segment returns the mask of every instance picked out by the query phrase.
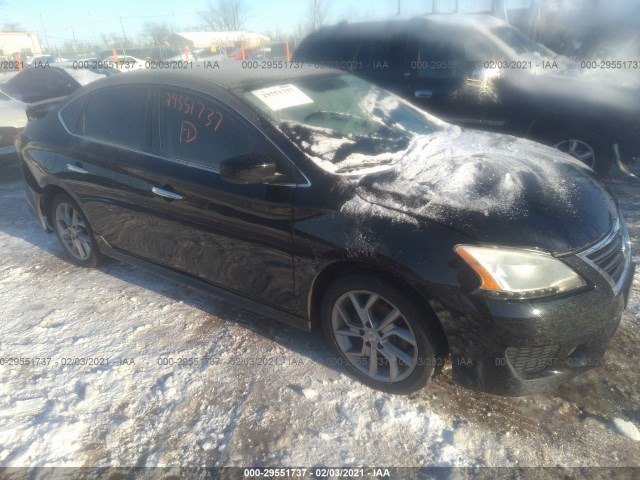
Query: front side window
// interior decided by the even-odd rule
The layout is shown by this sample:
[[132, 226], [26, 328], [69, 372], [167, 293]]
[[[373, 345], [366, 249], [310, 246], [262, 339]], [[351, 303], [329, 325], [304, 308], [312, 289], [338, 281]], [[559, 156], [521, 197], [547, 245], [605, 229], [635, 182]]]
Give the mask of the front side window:
[[408, 35], [404, 33], [389, 36], [381, 35], [376, 35], [372, 36], [371, 40], [364, 42], [358, 54], [358, 59], [363, 63], [363, 67], [358, 67], [369, 69], [371, 74], [382, 74], [391, 72], [395, 74], [402, 73], [409, 70], [409, 65], [406, 64], [405, 59], [407, 45]]
[[159, 113], [160, 147], [162, 155], [219, 170], [221, 162], [230, 158], [262, 150], [264, 146], [264, 138], [253, 128], [225, 107], [205, 96], [184, 90], [167, 88], [159, 90]]
[[84, 119], [84, 135], [90, 137], [137, 149], [141, 149], [145, 143], [145, 131], [147, 92], [147, 88], [143, 86], [124, 86], [99, 90], [91, 93], [87, 103]]
[[537, 43], [521, 31], [509, 25], [496, 27], [491, 29], [490, 32], [501, 40], [517, 54], [533, 54], [539, 56], [548, 57], [552, 58], [558, 56], [553, 51]]
[[418, 77], [436, 79], [450, 79], [463, 78], [466, 74], [464, 51], [448, 40], [439, 38], [421, 38], [419, 48], [419, 56], [417, 64]]

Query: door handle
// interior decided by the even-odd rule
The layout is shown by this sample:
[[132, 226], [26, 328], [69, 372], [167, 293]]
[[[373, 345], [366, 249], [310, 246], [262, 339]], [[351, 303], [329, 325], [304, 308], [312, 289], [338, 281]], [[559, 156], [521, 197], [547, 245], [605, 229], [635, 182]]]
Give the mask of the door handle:
[[432, 97], [433, 93], [431, 90], [416, 90], [414, 93], [415, 98], [425, 98], [427, 99]]
[[166, 190], [156, 187], [152, 187], [152, 192], [157, 195], [166, 198], [173, 200], [180, 200], [184, 197], [174, 192]]
[[81, 167], [74, 165], [70, 164], [66, 164], [67, 170], [77, 173], [84, 174], [90, 173], [87, 170]]

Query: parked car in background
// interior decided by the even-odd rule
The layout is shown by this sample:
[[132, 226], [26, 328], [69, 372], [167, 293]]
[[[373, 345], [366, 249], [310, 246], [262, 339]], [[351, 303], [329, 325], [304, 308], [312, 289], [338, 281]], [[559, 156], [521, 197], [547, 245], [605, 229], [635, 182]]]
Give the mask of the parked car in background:
[[146, 68], [146, 61], [129, 55], [118, 56], [116, 62], [116, 57], [112, 56], [107, 57], [102, 61], [103, 65], [107, 65], [111, 68], [115, 68], [122, 72], [129, 72], [137, 70]]
[[58, 97], [65, 97], [83, 86], [105, 76], [87, 70], [61, 67], [56, 65], [51, 65], [43, 68], [27, 68], [0, 85], [0, 90], [12, 97], [26, 103], [31, 103]]
[[27, 120], [26, 112], [27, 104], [18, 100], [14, 99], [0, 91], [0, 155], [3, 155], [15, 153], [14, 139], [19, 132], [26, 126]]
[[79, 69], [63, 63], [42, 67], [27, 68], [10, 78], [0, 86], [0, 155], [14, 153], [15, 149], [13, 142], [15, 137], [24, 127], [28, 120], [41, 118], [68, 95], [84, 85], [101, 78], [105, 78], [106, 74], [99, 74], [86, 69]]
[[530, 39], [520, 31], [495, 17], [479, 15], [430, 15], [411, 19], [341, 23], [320, 29], [305, 38], [294, 53], [293, 60], [344, 69], [395, 92], [414, 103], [450, 122], [463, 126], [512, 134], [540, 141], [566, 152], [579, 159], [602, 175], [609, 173], [612, 166], [625, 170], [619, 159], [629, 163], [640, 156], [640, 91], [637, 74], [635, 85], [619, 82], [615, 73], [595, 78], [588, 74], [592, 66], [569, 61]]
[[68, 258], [78, 266], [93, 267], [107, 254], [301, 328], [321, 327], [337, 355], [334, 360], [370, 386], [404, 394], [423, 387], [451, 353], [454, 381], [470, 387], [504, 395], [518, 395], [553, 387], [596, 364], [616, 329], [628, 299], [634, 268], [627, 229], [614, 200], [586, 166], [564, 153], [524, 139], [459, 128], [443, 122], [394, 95], [350, 74], [311, 67], [288, 71], [243, 69], [237, 61], [218, 71], [147, 71], [109, 77], [74, 93], [43, 119], [30, 122], [18, 140], [28, 201], [42, 228], [55, 233]]
[[49, 55], [41, 55], [29, 57], [25, 63], [27, 67], [41, 67], [49, 64], [58, 63], [63, 61], [67, 61], [67, 59], [48, 54]]
[[70, 68], [78, 70], [85, 70], [97, 74], [107, 76], [120, 73], [120, 70], [116, 69], [114, 64], [110, 62], [104, 62], [100, 59], [95, 57], [86, 57], [84, 58], [80, 58], [76, 60], [61, 62], [57, 65], [66, 68]]

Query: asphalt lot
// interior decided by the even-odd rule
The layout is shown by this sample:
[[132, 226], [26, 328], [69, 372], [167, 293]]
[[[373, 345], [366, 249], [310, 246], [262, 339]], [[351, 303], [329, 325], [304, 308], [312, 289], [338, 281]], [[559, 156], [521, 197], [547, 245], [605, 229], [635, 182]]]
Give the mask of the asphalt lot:
[[[556, 391], [517, 398], [504, 398], [469, 391], [451, 383], [449, 366], [426, 389], [407, 397], [389, 395], [364, 387], [333, 363], [320, 335], [301, 332], [241, 310], [114, 260], [97, 270], [83, 270], [67, 263], [54, 236], [43, 233], [28, 212], [15, 159], [0, 158], [0, 320], [4, 328], [0, 340], [0, 358], [50, 359], [30, 364], [0, 364], [0, 466], [328, 466], [351, 465], [404, 466], [487, 466], [640, 467], [640, 441], [632, 439], [640, 423], [640, 273], [636, 273], [628, 309], [606, 355], [605, 364], [561, 386]], [[640, 187], [612, 186], [630, 228], [636, 263], [640, 258]], [[75, 358], [108, 359], [108, 363], [76, 364]], [[197, 365], [177, 364], [179, 359], [210, 359]]]

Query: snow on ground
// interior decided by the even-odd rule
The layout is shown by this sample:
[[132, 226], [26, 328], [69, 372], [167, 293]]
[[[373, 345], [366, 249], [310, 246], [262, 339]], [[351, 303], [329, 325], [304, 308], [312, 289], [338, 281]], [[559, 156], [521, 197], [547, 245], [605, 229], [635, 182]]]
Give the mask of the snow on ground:
[[[339, 466], [343, 465], [432, 466], [640, 466], [640, 442], [633, 439], [640, 420], [640, 274], [636, 274], [629, 308], [606, 356], [606, 364], [562, 386], [556, 392], [519, 398], [503, 398], [469, 391], [451, 384], [449, 366], [429, 387], [408, 397], [390, 395], [365, 388], [337, 365], [318, 334], [302, 333], [113, 260], [97, 270], [80, 269], [66, 262], [54, 236], [43, 233], [29, 214], [16, 167], [0, 158], [0, 306], [1, 323], [0, 363], [0, 466]], [[615, 187], [630, 227], [637, 257], [640, 250], [640, 188]], [[75, 359], [98, 359], [83, 365], [73, 365]], [[31, 365], [19, 364], [27, 358]]]

